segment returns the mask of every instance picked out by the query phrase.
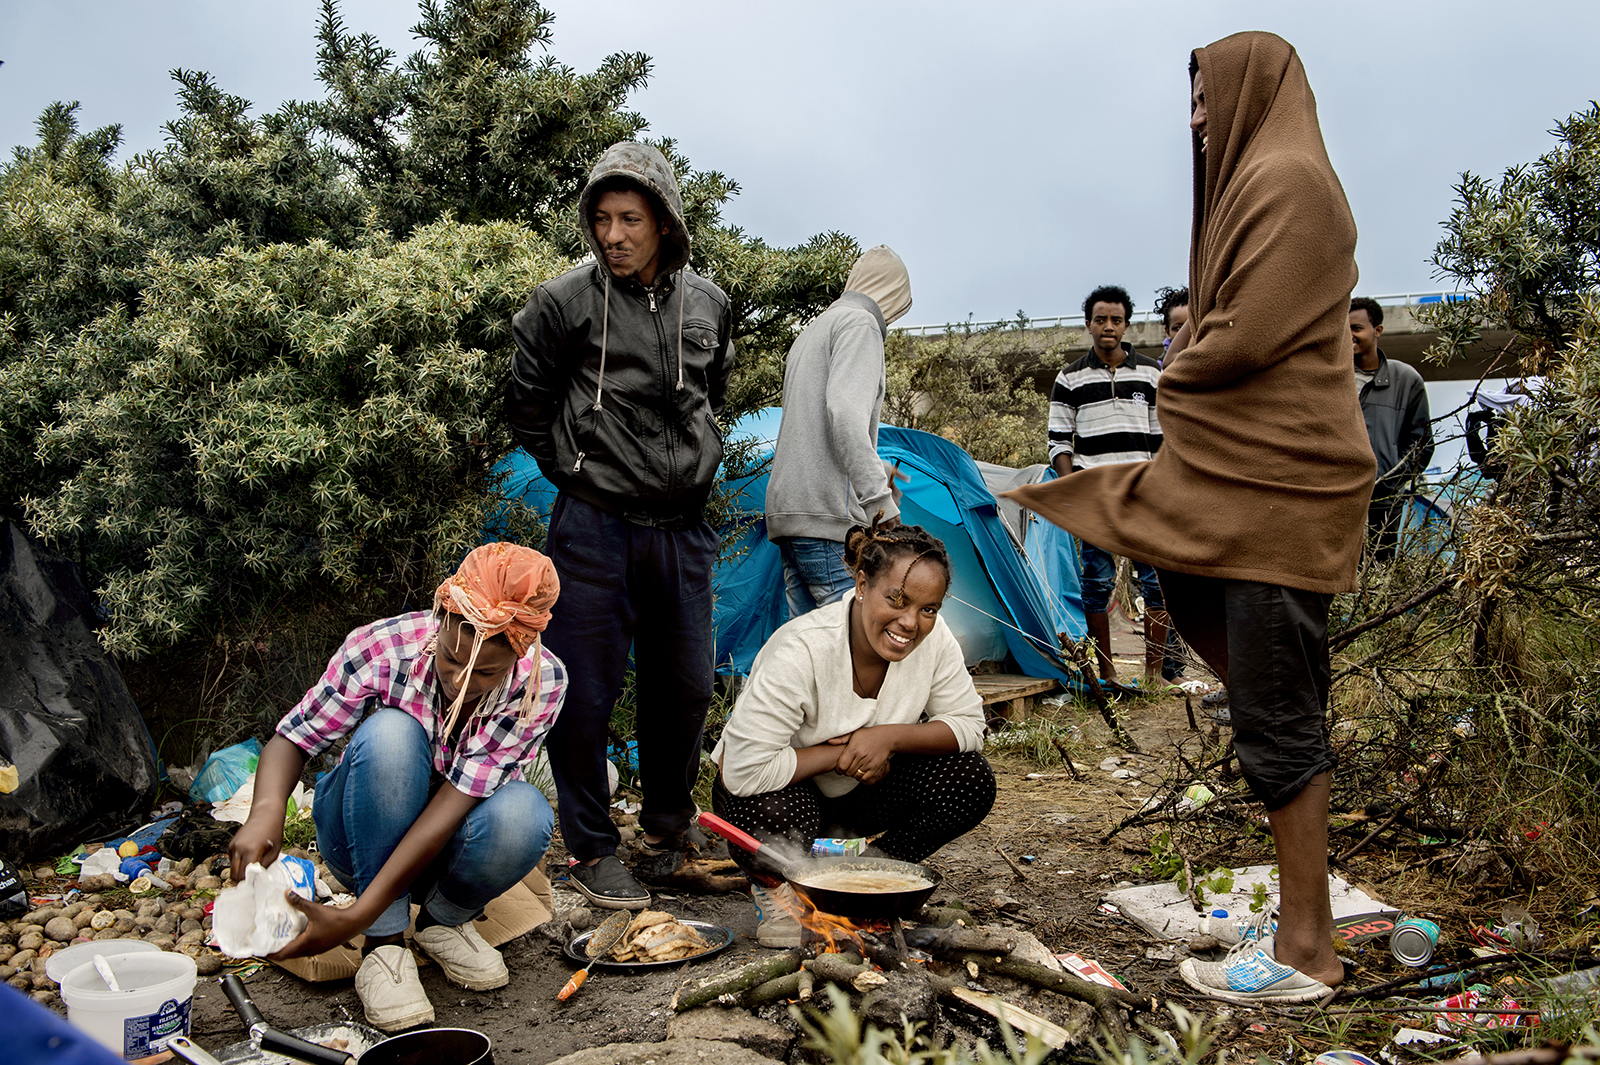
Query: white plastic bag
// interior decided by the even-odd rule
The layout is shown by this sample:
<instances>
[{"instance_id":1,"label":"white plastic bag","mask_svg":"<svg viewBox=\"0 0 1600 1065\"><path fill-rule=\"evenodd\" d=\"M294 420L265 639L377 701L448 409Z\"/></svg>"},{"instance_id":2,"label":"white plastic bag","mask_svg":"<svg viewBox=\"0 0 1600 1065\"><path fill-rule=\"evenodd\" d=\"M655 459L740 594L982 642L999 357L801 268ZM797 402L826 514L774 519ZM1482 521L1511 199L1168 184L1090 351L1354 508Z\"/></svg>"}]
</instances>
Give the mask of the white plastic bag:
<instances>
[{"instance_id":1,"label":"white plastic bag","mask_svg":"<svg viewBox=\"0 0 1600 1065\"><path fill-rule=\"evenodd\" d=\"M217 895L213 911L214 932L220 949L228 957L243 958L269 955L283 948L303 930L308 922L306 916L288 902L283 893L290 890L309 901L314 897L314 872L311 863L301 858L283 856L265 868L257 863L249 863L242 883Z\"/></svg>"}]
</instances>

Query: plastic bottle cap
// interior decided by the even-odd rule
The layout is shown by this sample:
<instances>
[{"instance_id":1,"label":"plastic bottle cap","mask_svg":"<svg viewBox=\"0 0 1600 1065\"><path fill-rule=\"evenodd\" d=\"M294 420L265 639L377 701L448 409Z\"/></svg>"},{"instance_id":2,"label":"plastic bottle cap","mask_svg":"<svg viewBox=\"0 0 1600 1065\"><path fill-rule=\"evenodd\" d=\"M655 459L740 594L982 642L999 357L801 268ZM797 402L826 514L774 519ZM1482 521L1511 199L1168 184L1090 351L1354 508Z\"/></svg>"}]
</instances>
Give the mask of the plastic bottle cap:
<instances>
[{"instance_id":1,"label":"plastic bottle cap","mask_svg":"<svg viewBox=\"0 0 1600 1065\"><path fill-rule=\"evenodd\" d=\"M1226 918L1230 915L1227 910L1218 908L1213 910L1211 915L1216 918Z\"/></svg>"}]
</instances>

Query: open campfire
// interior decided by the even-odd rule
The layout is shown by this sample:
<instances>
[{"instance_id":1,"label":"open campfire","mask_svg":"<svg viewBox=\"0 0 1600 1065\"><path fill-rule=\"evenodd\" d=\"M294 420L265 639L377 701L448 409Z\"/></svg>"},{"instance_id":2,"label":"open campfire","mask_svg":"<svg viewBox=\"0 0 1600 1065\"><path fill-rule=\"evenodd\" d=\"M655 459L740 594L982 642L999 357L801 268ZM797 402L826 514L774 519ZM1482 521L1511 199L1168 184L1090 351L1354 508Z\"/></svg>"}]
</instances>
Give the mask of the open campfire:
<instances>
[{"instance_id":1,"label":"open campfire","mask_svg":"<svg viewBox=\"0 0 1600 1065\"><path fill-rule=\"evenodd\" d=\"M1115 1036L1125 1032L1127 1013L1153 1009L1154 1001L1125 990L1092 983L1062 969L1037 940L1026 932L969 925L971 915L955 907L926 907L910 922L897 917L853 918L824 912L799 893L792 911L802 930L801 946L680 986L671 1006L679 1012L705 1005L752 1009L776 1005L826 1001L820 990L831 984L850 998L852 1007L880 1026L898 1028L908 1020L937 1028L944 1023L974 1027L973 1014L1004 1021L1060 1049L1084 1029L1104 1024Z\"/></svg>"}]
</instances>

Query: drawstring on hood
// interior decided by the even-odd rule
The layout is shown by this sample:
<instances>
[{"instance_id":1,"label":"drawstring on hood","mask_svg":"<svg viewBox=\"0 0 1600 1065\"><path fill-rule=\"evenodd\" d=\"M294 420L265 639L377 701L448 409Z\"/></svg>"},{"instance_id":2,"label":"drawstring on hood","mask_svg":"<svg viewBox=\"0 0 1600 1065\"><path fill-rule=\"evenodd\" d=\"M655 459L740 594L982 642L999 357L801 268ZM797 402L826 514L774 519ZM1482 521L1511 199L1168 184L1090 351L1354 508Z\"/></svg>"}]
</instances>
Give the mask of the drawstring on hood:
<instances>
[{"instance_id":1,"label":"drawstring on hood","mask_svg":"<svg viewBox=\"0 0 1600 1065\"><path fill-rule=\"evenodd\" d=\"M691 242L684 220L680 188L670 164L660 151L650 145L625 140L613 145L604 152L593 168L579 201L579 226L605 278L605 307L603 314L600 376L594 405L597 410L601 406L606 346L606 325L612 276L600 244L594 233L593 214L599 184L609 179L621 177L639 186L656 209L666 215L656 221L668 227L668 232L662 235L657 266L657 278L677 273L680 299L677 346L677 390L683 388L683 361L682 354L686 269L690 255Z\"/></svg>"}]
</instances>

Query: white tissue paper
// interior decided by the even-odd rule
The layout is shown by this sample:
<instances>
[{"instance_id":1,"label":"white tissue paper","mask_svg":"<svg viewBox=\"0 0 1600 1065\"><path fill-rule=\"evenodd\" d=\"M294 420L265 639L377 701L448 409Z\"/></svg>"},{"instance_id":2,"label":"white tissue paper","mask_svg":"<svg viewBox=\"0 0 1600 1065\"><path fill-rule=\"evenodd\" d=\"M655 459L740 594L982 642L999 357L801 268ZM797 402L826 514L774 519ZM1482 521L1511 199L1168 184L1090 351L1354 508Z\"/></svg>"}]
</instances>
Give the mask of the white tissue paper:
<instances>
[{"instance_id":1,"label":"white tissue paper","mask_svg":"<svg viewBox=\"0 0 1600 1065\"><path fill-rule=\"evenodd\" d=\"M288 902L283 893L290 891L310 901L314 896L314 872L311 863L301 858L282 856L266 868L254 862L247 865L244 882L217 895L213 911L214 932L219 947L228 957L243 958L270 955L288 945L308 924L306 916Z\"/></svg>"}]
</instances>

